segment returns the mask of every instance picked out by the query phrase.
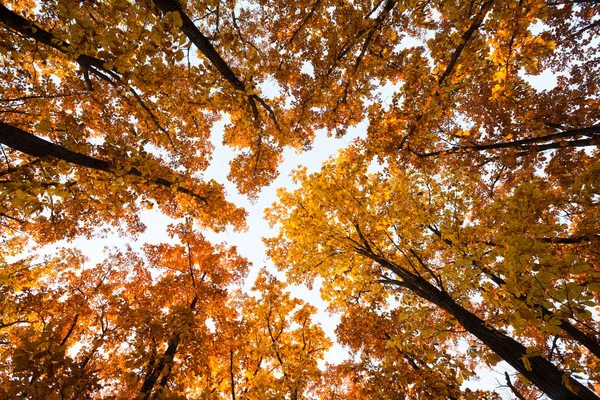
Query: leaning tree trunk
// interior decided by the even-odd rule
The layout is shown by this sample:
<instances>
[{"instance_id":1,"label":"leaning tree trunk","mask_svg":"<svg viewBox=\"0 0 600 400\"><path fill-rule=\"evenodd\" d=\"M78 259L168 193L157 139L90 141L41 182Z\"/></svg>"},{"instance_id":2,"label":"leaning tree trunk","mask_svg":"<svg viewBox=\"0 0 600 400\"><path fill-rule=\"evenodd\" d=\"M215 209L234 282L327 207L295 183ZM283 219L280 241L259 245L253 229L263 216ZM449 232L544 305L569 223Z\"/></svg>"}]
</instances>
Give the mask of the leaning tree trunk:
<instances>
[{"instance_id":1,"label":"leaning tree trunk","mask_svg":"<svg viewBox=\"0 0 600 400\"><path fill-rule=\"evenodd\" d=\"M356 248L359 253L371 259L401 278L404 286L420 297L438 306L453 316L467 331L475 336L494 352L552 399L559 400L583 399L588 400L600 400L597 395L577 381L571 378L549 361L541 356L528 356L529 365L525 365L523 358L527 354L525 346L501 332L491 327L487 326L483 320L457 303L448 293L437 288L421 277L413 274L383 257L363 248Z\"/></svg>"},{"instance_id":2,"label":"leaning tree trunk","mask_svg":"<svg viewBox=\"0 0 600 400\"><path fill-rule=\"evenodd\" d=\"M600 358L600 342L594 337L586 333L561 317L557 317L553 312L540 304L533 302L531 305L526 294L518 294L508 291L513 297L521 301L541 313L543 317L558 318L559 322L558 328L560 328L573 339L586 348L597 357ZM476 260L472 260L473 266L487 275L498 287L503 288L508 283L502 278ZM452 248L456 248L455 244L449 239L442 236L441 232L436 228L429 224L428 229L436 235L442 241ZM590 240L595 237L586 235L573 238L556 239L561 241L558 243L579 243L584 240ZM554 240L547 237L547 240L542 239L543 242L551 242ZM464 256L469 256L466 252L459 250ZM600 132L600 126L598 128Z\"/></svg>"},{"instance_id":3,"label":"leaning tree trunk","mask_svg":"<svg viewBox=\"0 0 600 400\"><path fill-rule=\"evenodd\" d=\"M83 154L72 151L60 145L48 141L21 129L0 121L0 143L5 145L13 149L34 157L52 157L82 167L103 171L111 174L115 174L115 170L119 169L118 165L113 165L107 161L99 159ZM207 204L207 198L183 187L176 186L175 183L163 178L149 178L149 180L155 184L169 188L176 187L176 191L189 195ZM143 173L135 167L128 169L126 174L131 176L144 177Z\"/></svg>"},{"instance_id":4,"label":"leaning tree trunk","mask_svg":"<svg viewBox=\"0 0 600 400\"><path fill-rule=\"evenodd\" d=\"M175 332L168 342L168 346L163 355L144 380L137 399L145 400L149 399L160 375L163 374L163 377L160 382L160 386L162 387L166 386L171 367L179 345L181 340L181 332ZM194 311L199 297L196 295L191 302L189 310ZM165 367L169 367L169 372L164 373Z\"/></svg>"}]
</instances>

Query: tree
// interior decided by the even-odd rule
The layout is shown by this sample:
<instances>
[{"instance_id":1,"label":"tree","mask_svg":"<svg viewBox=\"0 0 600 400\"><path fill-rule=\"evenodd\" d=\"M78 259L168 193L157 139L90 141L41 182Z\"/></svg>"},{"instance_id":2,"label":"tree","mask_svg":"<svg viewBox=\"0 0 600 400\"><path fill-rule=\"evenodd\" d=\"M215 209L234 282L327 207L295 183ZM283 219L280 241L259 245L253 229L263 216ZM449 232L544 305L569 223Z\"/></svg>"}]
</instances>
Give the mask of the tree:
<instances>
[{"instance_id":1,"label":"tree","mask_svg":"<svg viewBox=\"0 0 600 400\"><path fill-rule=\"evenodd\" d=\"M508 386L532 397L524 379L529 379L554 397L595 396L577 382L596 386L600 348L594 307L598 306L598 76L599 3L595 0L428 1L210 1L156 0L56 1L9 0L0 5L0 144L5 167L0 172L0 221L3 231L2 253L14 261L4 261L6 298L1 328L7 332L5 360L17 360L17 371L4 373L12 394L39 389L38 396L86 394L100 387L134 397L184 396L192 385L208 397L224 392L231 398L271 393L275 396L344 396L348 398L405 396L450 397L495 396L461 390L461 384L481 361L495 363L498 353L524 376ZM284 149L307 150L321 128L338 137L365 120L368 134L321 174L302 178L305 216L287 194L272 218L283 225L282 235L273 244L273 259L300 281L320 273L336 291L323 291L332 308L345 314L337 339L357 353L355 358L321 376L314 364L327 344L317 331L301 323L312 310L286 298L282 305L270 300L286 290L264 273L257 283L270 307L264 308L226 285L210 293L222 314L214 314L215 332L208 333L196 315L204 309L188 270L149 277L146 268L179 269L185 260L173 255L194 243L210 253L219 253L187 235L195 229L244 229L245 211L227 201L222 184L202 177L212 156L211 129L225 115L228 119L221 140L236 151L228 179L252 199L276 177ZM109 226L134 239L144 228L140 210L153 207L189 225L177 229L181 247L157 246L143 256L134 251L117 252L110 262L84 273L85 283L68 268L84 264L81 253L65 251L38 266L32 244L49 245L83 235L93 237ZM192 343L201 350L204 333L227 336L228 344L211 348L216 357L173 361ZM324 242L337 269L299 268L305 261L324 257ZM556 86L542 91L531 86L530 78L541 73L555 75ZM475 335L466 354L450 357L467 330ZM70 357L65 346L70 340L83 342L89 355ZM298 353L299 340L306 333L313 337L314 353ZM88 364L96 362L123 379L97 377ZM174 366L210 380L190 383L171 370ZM114 346L111 362L98 359L98 346ZM108 294L119 292L135 296L121 304ZM319 230L301 231L318 214ZM198 323L200 335L187 338L187 327ZM76 340L83 324L96 328ZM275 367L268 373L261 369L267 357ZM250 322L237 324L240 308ZM290 333L275 340L272 328ZM241 277L246 263L233 261ZM239 333L247 330L256 336L253 342ZM126 314L129 326L116 318ZM70 296L72 287L86 288ZM428 377L415 384L415 375Z\"/></svg>"},{"instance_id":2,"label":"tree","mask_svg":"<svg viewBox=\"0 0 600 400\"><path fill-rule=\"evenodd\" d=\"M180 141L170 162L154 155L153 148L174 146L171 136L130 83L123 82L123 68L88 55L73 55L80 51L69 43L58 38L59 34L46 31L1 5L2 19L9 30L4 32L13 40L6 57L14 56L12 68L31 78L18 81L6 91L3 103L16 106L4 112L24 117L20 124L36 123L36 131L50 139L62 138L62 144L52 143L6 122L1 125L1 142L17 153L9 152L3 185L4 204L15 203L17 214L7 208L2 215L22 230L28 230L23 224L35 227L32 233L36 239L52 241L80 234L85 225L74 226L67 221L85 216L93 226L102 223L127 224L130 231L135 232L141 228L137 215L141 206L152 207L155 203L169 216L195 215L197 221L220 230L228 223L241 228L244 212L225 201L222 186L214 182L202 182L192 175L206 167L206 158L210 147L205 133L200 141L189 135ZM37 44L32 56L35 64L40 64L40 77L35 66L27 65L20 69L19 64L28 63L23 56L32 42ZM36 54L38 42L57 52L58 65L52 65L49 53ZM83 82L72 74L73 56L84 72ZM108 87L92 86L89 70ZM50 76L61 77L59 88L52 82ZM141 107L141 115L132 114L131 106ZM172 190L147 190L147 184ZM17 32L22 35L22 42L13 42ZM180 165L186 166L183 174L174 170ZM181 154L183 148L194 151L190 154ZM98 135L100 144L91 143ZM19 111L25 105L29 105L27 111ZM112 118L97 118L113 114ZM23 96L21 90L31 92ZM123 92L129 90L130 98ZM186 196L178 198L178 192Z\"/></svg>"},{"instance_id":3,"label":"tree","mask_svg":"<svg viewBox=\"0 0 600 400\"><path fill-rule=\"evenodd\" d=\"M447 154L483 152L483 158L451 157L452 164L462 159L484 163L489 152L506 149L517 157L559 147L593 146L598 136L597 116L595 48L589 45L598 26L593 19L596 2L544 3L540 1L482 2L366 2L362 3L296 2L283 8L276 2L263 2L262 12L255 11L250 3L236 8L235 2L211 5L200 3L181 4L170 0L129 4L120 0L100 4L65 1L36 10L33 2L20 2L2 8L7 66L4 112L18 128L30 132L33 124L42 135L64 132L80 147L104 151L115 165L124 164L124 154L133 164L149 162L149 144L169 154L168 168L182 167L189 176L205 168L210 152L208 131L220 113L228 113L232 122L224 129L224 143L242 151L233 162L230 177L244 193L255 194L276 176L283 147L308 148L318 127L341 133L367 116L370 134L364 144L376 155L402 164L412 157L395 157L407 152L421 159ZM546 66L569 75L554 90L539 94L519 74L520 68L533 75ZM388 109L379 104L378 89L391 84L399 86ZM279 94L270 101L260 94L260 86L275 81ZM549 22L538 35L531 34L531 25L540 19ZM203 57L195 66L188 57L193 46ZM573 48L586 48L575 63L570 61ZM100 136L105 142L100 146L89 139ZM343 20L345 24L331 24L328 19Z\"/></svg>"},{"instance_id":4,"label":"tree","mask_svg":"<svg viewBox=\"0 0 600 400\"><path fill-rule=\"evenodd\" d=\"M179 237L181 244L146 246L144 258L130 249L116 250L103 262L93 267L86 266L80 253L64 250L57 257L36 263L26 260L2 265L2 372L0 376L3 397L94 399L98 394L128 398L185 398L190 395L205 398L263 398L264 393L301 399L307 382L320 376L316 361L330 345L322 330L311 322L312 307L283 293L283 284L264 272L258 278L252 297L230 294L227 287L242 279L249 264L231 248L212 245L186 225L172 227L171 233Z\"/></svg>"},{"instance_id":5,"label":"tree","mask_svg":"<svg viewBox=\"0 0 600 400\"><path fill-rule=\"evenodd\" d=\"M364 155L358 149L349 149L337 159L324 166L322 171L309 176L300 170L295 178L303 186L294 193L280 192L280 203L270 211L271 223L282 223L281 236L270 241L271 255L281 269L286 270L292 282L311 282L316 276L324 279L322 293L333 309L344 314L338 335L370 359L384 358L388 348L395 347L408 356L421 355L419 363L443 373L440 355L455 348L459 339L468 340L475 347L486 346L484 360L493 365L499 359L505 360L523 376L552 398L597 398L593 391L571 378L571 374L583 373L593 384L597 379L598 356L582 350L594 351L598 342L598 327L589 310L598 294L594 271L598 236L564 238L563 233L568 222L572 222L571 230L577 232L577 220L557 222L556 209L565 205L563 196L553 194L552 184L539 176L522 183L514 192L496 197L493 203L483 206L467 182L454 170L435 176L412 170L368 173ZM588 172L564 191L583 201L586 196L584 187L597 180L595 163ZM468 355L466 360L452 362L460 377L472 374ZM345 335L359 328L368 330L373 336ZM371 340L390 341L377 350ZM574 254L568 246L575 243L579 245ZM479 340L475 343L467 334Z\"/></svg>"},{"instance_id":6,"label":"tree","mask_svg":"<svg viewBox=\"0 0 600 400\"><path fill-rule=\"evenodd\" d=\"M597 368L598 331L588 312L597 305L596 271L598 235L594 182L586 181L597 172L598 113L596 48L588 45L595 35L597 2L552 3L533 2L503 3L444 3L423 5L422 13L407 13L406 21L431 34L430 40L399 51L383 32L378 36L383 44L370 54L379 58L366 71L376 71L399 86L388 106L375 102L368 110L368 137L357 144L366 150L362 156L346 156L338 170L300 179L305 185L295 196L283 195L275 220L285 225L274 253L279 265L298 279L316 274L335 283L323 290L325 299L334 295L348 314L349 303L381 290L355 285L381 279L367 264L374 263L394 272L389 285L407 286L406 279L398 279L397 256L444 291L429 271L434 265L452 263L445 281L449 286L472 281L489 308L485 321L492 324L500 313L529 344L533 338L555 358L561 342L529 330L544 320L553 322L540 330L568 336L586 350L574 350L569 369L593 371ZM415 185L414 198L433 192L439 206L454 210L455 219L446 225L436 219L425 220L403 233L415 242L408 248L397 249L396 227L402 226L405 216L389 217L387 224L379 221L389 211L388 199L379 199L390 189L361 176L378 161L388 180L405 182L405 176L430 176L427 185ZM523 71L534 75L546 68L562 74L555 89L536 91L524 80ZM340 191L366 190L372 196L351 207L352 195L342 204ZM347 92L369 73L359 72L346 81ZM537 19L548 22L537 36L532 34L531 23ZM433 251L427 242L435 237L444 248ZM425 211L418 208L406 215L410 222ZM383 224L385 228L373 238L372 225ZM444 189L453 195L439 193L439 180L445 183ZM427 293L416 293L443 308ZM461 196L469 198L458 207L452 206ZM313 223L324 223L309 233L306 228ZM582 318L577 317L570 303L575 302ZM324 259L340 260L337 269ZM558 387L563 383L560 372L554 378ZM366 60L358 57L355 72ZM470 304L478 312L484 310L480 304ZM353 171L349 177L340 171L344 168ZM439 19L426 14L436 9ZM357 93L346 104L356 104ZM377 242L388 237L387 247ZM376 308L372 300L364 308ZM428 327L428 320L415 325ZM535 178L542 172L548 179ZM394 17L395 7L387 16ZM403 293L401 300L410 304Z\"/></svg>"}]
</instances>

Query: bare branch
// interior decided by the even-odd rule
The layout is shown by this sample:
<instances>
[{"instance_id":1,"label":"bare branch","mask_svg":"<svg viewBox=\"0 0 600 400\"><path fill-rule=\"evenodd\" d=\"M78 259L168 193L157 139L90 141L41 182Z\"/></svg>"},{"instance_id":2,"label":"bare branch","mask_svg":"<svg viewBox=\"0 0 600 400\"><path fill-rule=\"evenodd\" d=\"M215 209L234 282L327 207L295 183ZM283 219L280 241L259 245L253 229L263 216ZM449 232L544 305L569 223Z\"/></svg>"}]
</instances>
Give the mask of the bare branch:
<instances>
[{"instance_id":1,"label":"bare branch","mask_svg":"<svg viewBox=\"0 0 600 400\"><path fill-rule=\"evenodd\" d=\"M508 374L509 373L505 371L505 373L504 373L507 385L511 390L516 397L520 400L526 400L524 396L516 389L512 383Z\"/></svg>"}]
</instances>

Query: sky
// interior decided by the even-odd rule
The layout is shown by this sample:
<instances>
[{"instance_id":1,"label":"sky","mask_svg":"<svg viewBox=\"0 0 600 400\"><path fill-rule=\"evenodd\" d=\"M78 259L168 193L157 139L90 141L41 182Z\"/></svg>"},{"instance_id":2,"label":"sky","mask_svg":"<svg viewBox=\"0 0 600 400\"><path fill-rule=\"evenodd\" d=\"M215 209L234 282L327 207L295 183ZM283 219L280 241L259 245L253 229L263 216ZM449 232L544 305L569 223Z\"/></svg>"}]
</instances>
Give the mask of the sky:
<instances>
[{"instance_id":1,"label":"sky","mask_svg":"<svg viewBox=\"0 0 600 400\"><path fill-rule=\"evenodd\" d=\"M226 117L215 125L211 133L211 141L215 148L211 165L204 174L204 179L213 179L225 185L228 200L246 209L248 213L247 220L248 231L236 232L230 228L221 233L204 230L203 234L214 243L225 243L236 247L239 254L245 257L253 264L244 286L249 291L260 269L264 267L283 281L286 277L277 270L269 259L262 238L275 236L278 232L264 220L264 210L277 201L276 190L282 187L292 191L294 185L290 178L290 173L301 166L307 167L309 173L318 171L324 161L337 155L338 151L350 145L355 139L366 136L367 125L366 121L348 131L342 138L328 137L325 132L318 132L311 150L299 153L289 149L285 149L279 176L271 185L263 189L257 199L252 202L246 196L240 195L234 185L228 181L229 163L235 156L235 152L222 145L222 128L227 121ZM334 344L320 364L323 368L325 363L338 363L349 357L349 353L335 341L335 329L340 320L339 316L330 314L326 309L327 305L320 297L318 283L310 290L304 286L291 286L287 289L294 296L316 307L318 311L314 318ZM504 384L504 372L515 373L506 363L502 362L493 371L481 367L476 378L464 383L464 387L475 389L494 389L507 399L512 398L509 389L500 387ZM148 227L145 233L139 239L139 243L157 243L171 240L165 234L167 225L173 221L156 210L145 211L141 218Z\"/></svg>"},{"instance_id":2,"label":"sky","mask_svg":"<svg viewBox=\"0 0 600 400\"><path fill-rule=\"evenodd\" d=\"M247 221L248 231L238 232L228 229L221 233L206 231L204 235L214 243L223 242L237 247L238 253L248 259L253 265L243 287L249 291L262 266L282 280L286 277L277 270L267 256L262 238L275 236L278 232L264 220L264 210L277 201L276 191L283 186L290 191L294 186L290 178L291 172L301 166L307 167L309 172L317 172L323 162L336 155L339 150L348 146L354 139L366 135L366 123L351 129L343 138L328 137L324 131L318 132L311 150L299 153L291 149L284 150L283 161L279 169L279 176L271 185L263 189L255 201L250 201L245 195L240 195L234 185L228 181L229 163L237 154L230 149L222 145L222 127L229 121L225 118L214 126L211 133L211 141L215 148L211 164L204 174L204 179L213 179L225 185L227 199L237 205L245 208L248 213ZM320 299L319 286L315 285L311 291L306 286L293 286L288 289L294 297L300 298L318 308L319 312L315 319L323 328L332 341L335 341L335 329L340 318L326 312L326 304ZM337 344L327 353L326 362L339 362L348 354ZM146 236L155 236L149 229Z\"/></svg>"},{"instance_id":3,"label":"sky","mask_svg":"<svg viewBox=\"0 0 600 400\"><path fill-rule=\"evenodd\" d=\"M205 230L203 234L214 243L223 243L237 247L238 253L248 259L253 265L244 286L247 291L251 288L259 270L264 267L280 279L285 279L284 275L278 272L268 258L261 238L274 236L278 233L264 220L264 210L277 201L276 190L282 187L290 190L295 187L289 177L291 172L300 166L307 167L309 173L318 171L324 161L336 155L339 150L351 144L354 139L366 136L367 123L363 122L356 127L349 129L347 134L340 138L328 137L324 131L317 132L311 150L298 153L288 148L284 151L278 177L271 185L263 189L255 201L251 201L245 196L239 194L233 184L228 181L229 163L236 155L232 150L222 145L223 126L229 121L225 117L211 129L211 141L215 148L211 165L204 174L204 180L214 179L225 186L228 200L247 211L247 231L237 232L230 228L220 233ZM316 307L319 310L314 320L319 323L331 340L335 343L335 330L340 317L327 313L326 304L320 299L319 286L315 285L314 289L310 290L303 286L292 286L288 288L292 295L300 298ZM176 242L167 236L167 225L174 222L156 210L143 210L141 219L148 227L135 243L131 243L134 248L139 248L145 243ZM478 379L467 382L465 386L472 388L494 389L505 398L514 398L509 389L505 387L504 372L508 370L511 375L515 372L504 363L500 363L494 370L480 369ZM78 239L70 243L63 242L58 245L81 248L90 259L90 264L104 260L104 248L125 245L123 239L115 235L111 235L105 238L98 238L91 241L84 239ZM522 74L536 90L550 89L556 85L556 77L547 71L535 76ZM334 345L325 357L325 361L333 363L340 362L349 355L340 345ZM381 97L384 102L392 96L394 87L387 87L382 90ZM56 246L52 246L46 253L52 253ZM310 65L304 72L310 73ZM264 94L268 97L268 87Z\"/></svg>"},{"instance_id":4,"label":"sky","mask_svg":"<svg viewBox=\"0 0 600 400\"><path fill-rule=\"evenodd\" d=\"M367 126L366 121L351 129L342 138L328 137L324 131L317 132L311 150L298 153L290 149L284 151L283 162L279 168L279 176L271 185L263 189L255 201L250 201L246 196L240 195L234 185L228 181L229 163L236 155L231 149L222 145L223 126L229 121L226 115L222 120L216 123L211 131L211 141L215 148L211 164L204 174L204 180L214 179L225 186L228 200L240 207L244 207L248 213L247 220L248 231L236 232L230 228L220 233L205 230L203 234L214 243L225 243L232 246L236 246L239 254L247 258L253 264L244 286L247 291L251 288L259 270L264 267L283 281L285 276L277 271L267 256L262 237L274 237L277 233L264 219L264 210L277 201L276 190L283 187L289 190L295 188L289 176L291 172L301 166L307 167L309 173L318 171L322 163L331 157L335 157L339 150L348 146L357 138L366 136ZM288 287L291 294L313 305L319 310L314 319L320 324L331 340L335 343L335 329L340 320L338 316L329 314L326 310L326 303L320 299L319 285L315 285L313 291L301 285ZM174 221L162 215L157 209L143 211L141 218L148 228L135 243L131 243L132 247L139 248L145 243L176 242L167 236L167 226ZM501 363L494 370L480 369L478 378L465 383L466 387L477 388L495 389L505 398L512 398L509 389L500 387L505 384L504 372L515 373L505 363ZM78 239L69 243L64 242L57 245L82 248L93 264L104 260L104 251L106 247L119 246L123 244L123 240L114 234L107 237L95 239L91 242L85 239ZM550 89L556 85L556 77L548 73L543 73L537 76L525 77L535 89ZM338 345L334 345L324 358L326 362L337 363L348 357L348 352ZM383 102L387 102L393 95L394 87L386 86L379 95ZM264 93L268 98L269 88Z\"/></svg>"},{"instance_id":5,"label":"sky","mask_svg":"<svg viewBox=\"0 0 600 400\"><path fill-rule=\"evenodd\" d=\"M277 271L267 256L262 238L275 236L277 232L264 219L264 210L277 201L276 190L280 188L293 189L294 185L290 178L290 173L301 166L307 167L309 173L318 171L324 161L336 155L340 149L347 147L357 138L365 137L367 129L366 121L351 129L341 138L330 137L323 131L317 132L311 150L300 153L290 149L285 150L277 179L269 186L263 189L256 200L250 201L245 195L240 195L234 185L228 181L229 163L236 155L231 149L222 145L223 126L229 121L226 116L213 126L211 133L211 141L215 148L211 164L204 174L204 180L214 179L225 186L227 199L248 212L247 221L248 230L236 233L231 227L220 233L205 230L203 234L214 243L225 243L231 246L236 246L239 254L246 257L253 265L243 287L249 291L260 269L264 267L280 279L285 280L284 274ZM324 330L329 338L335 343L335 329L339 321L339 316L329 314L326 310L327 304L321 300L318 283L311 291L304 286L292 286L288 288L291 294L316 307L318 311L314 319ZM144 210L141 217L147 228L137 241L130 243L134 248L140 248L145 243L176 242L167 236L167 226L174 221L163 215L156 209ZM510 390L505 385L504 372L515 373L506 363L502 362L492 370L481 368L476 378L466 382L464 386L473 389L494 389L506 399L513 398ZM123 245L123 240L114 234L103 238L96 238L91 242L85 239L78 239L69 243L63 242L57 245L82 248L93 264L104 259L104 249ZM547 72L536 76L527 76L527 80L537 89L549 89L556 85L556 78ZM342 346L336 344L326 353L324 362L337 363L347 358L349 354ZM383 102L390 99L395 88L387 86L381 96Z\"/></svg>"},{"instance_id":6,"label":"sky","mask_svg":"<svg viewBox=\"0 0 600 400\"><path fill-rule=\"evenodd\" d=\"M277 201L276 190L281 187L293 189L290 173L301 165L307 167L309 172L317 172L324 161L336 155L339 150L348 146L353 140L366 134L366 122L352 129L342 138L328 137L324 131L318 132L311 150L298 153L290 149L285 150L278 178L269 186L263 189L256 200L251 201L245 196L240 194L232 183L228 181L229 163L237 153L222 145L223 126L229 121L227 116L214 125L211 131L211 141L215 148L212 161L202 177L206 180L213 179L226 187L227 200L246 210L248 214L246 222L248 229L242 232L237 232L230 228L219 234L206 229L201 233L214 244L223 243L237 248L238 253L248 259L253 264L243 287L249 292L261 268L266 267L269 272L284 280L285 276L275 268L272 262L268 259L262 238L275 236L277 232L264 219L264 210ZM70 241L62 241L40 250L40 255L53 255L58 247L82 248L88 260L88 266L104 261L107 250L125 245L123 239L113 232L105 237L95 237L91 240L80 238ZM178 241L167 236L167 226L175 221L164 215L156 208L141 211L141 221L146 225L146 229L136 240L126 243L135 249L141 249L144 244L173 243ZM335 341L335 329L340 317L330 315L325 311L326 305L320 298L318 285L314 285L313 291L304 286L293 286L288 289L294 297L300 298L318 308L319 312L314 320L321 325L331 340ZM326 362L339 362L348 354L339 346L334 346L326 357Z\"/></svg>"}]
</instances>

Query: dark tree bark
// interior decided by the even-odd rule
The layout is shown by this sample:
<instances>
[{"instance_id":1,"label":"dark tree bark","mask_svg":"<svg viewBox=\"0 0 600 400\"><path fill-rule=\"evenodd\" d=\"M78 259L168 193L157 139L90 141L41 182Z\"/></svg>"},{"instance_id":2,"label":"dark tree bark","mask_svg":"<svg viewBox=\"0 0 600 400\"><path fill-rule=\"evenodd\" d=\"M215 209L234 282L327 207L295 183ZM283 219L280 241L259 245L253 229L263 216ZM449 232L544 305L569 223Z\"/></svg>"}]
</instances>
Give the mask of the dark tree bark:
<instances>
[{"instance_id":1,"label":"dark tree bark","mask_svg":"<svg viewBox=\"0 0 600 400\"><path fill-rule=\"evenodd\" d=\"M474 36L483 23L486 16L493 4L493 0L489 0L481 5L477 13L473 19L469 28L465 31L461 37L461 41L453 53L444 71L439 77L437 81L437 88L436 88L432 98L439 96L439 92L446 79L451 75L458 60L469 42ZM406 147L410 148L409 144L409 140L419 128L419 124L426 112L430 101L428 101L425 106L416 117L414 122L407 133L397 147L398 150L402 150Z\"/></svg>"},{"instance_id":2,"label":"dark tree bark","mask_svg":"<svg viewBox=\"0 0 600 400\"><path fill-rule=\"evenodd\" d=\"M442 75L438 79L438 86L441 86L445 80L452 72L462 52L469 41L477 31L483 22L493 3L493 0L491 0L482 4L481 8L473 20L468 30L463 33L461 42L452 55L451 59Z\"/></svg>"},{"instance_id":3,"label":"dark tree bark","mask_svg":"<svg viewBox=\"0 0 600 400\"><path fill-rule=\"evenodd\" d=\"M600 359L600 344L596 338L586 333L562 318L558 318L560 321L559 327L573 339L588 349L591 353ZM576 244L595 239L599 239L597 235L585 235L576 237L562 238L542 238L541 241L545 243ZM504 287L507 282L488 268L477 261L473 260L472 262L474 266L488 276L497 286ZM441 233L436 227L429 225L428 229L449 246L455 247L454 243L449 238L443 238ZM553 312L539 304L533 303L532 307L540 312L544 316L552 318L555 317ZM525 294L518 295L508 292L515 298L528 305L530 304ZM468 256L465 252L462 252L463 255Z\"/></svg>"},{"instance_id":4,"label":"dark tree bark","mask_svg":"<svg viewBox=\"0 0 600 400\"><path fill-rule=\"evenodd\" d=\"M69 150L62 146L50 142L18 128L0 121L0 142L13 149L24 153L34 157L52 157L79 166L102 171L113 174L118 170L118 166L112 164L107 161L95 158ZM188 189L177 186L177 191L193 197L207 204L207 198L198 194ZM149 180L158 185L170 188L176 184L164 178L150 178ZM126 174L132 176L143 177L142 172L135 168L131 168Z\"/></svg>"},{"instance_id":5,"label":"dark tree bark","mask_svg":"<svg viewBox=\"0 0 600 400\"><path fill-rule=\"evenodd\" d=\"M153 0L154 4L163 12L178 12L182 19L183 23L181 28L184 33L192 42L217 69L226 80L237 90L244 91L245 87L244 83L236 75L226 62L220 55L204 34L195 26L193 22L182 9L177 0Z\"/></svg>"},{"instance_id":6,"label":"dark tree bark","mask_svg":"<svg viewBox=\"0 0 600 400\"><path fill-rule=\"evenodd\" d=\"M522 152L517 155L523 156L527 154L531 151L539 152L554 149L569 147L584 147L600 144L600 125L596 125L588 127L573 129L538 137L505 142L486 144L459 146L448 149L421 154L416 152L416 155L422 158L426 158L466 152L479 152L489 150L514 149ZM580 136L588 136L588 139L563 140L553 141L557 139L571 139Z\"/></svg>"},{"instance_id":7,"label":"dark tree bark","mask_svg":"<svg viewBox=\"0 0 600 400\"><path fill-rule=\"evenodd\" d=\"M172 145L174 146L171 138L168 132L160 123L158 118L143 100L139 93L129 85L121 80L121 75L115 68L109 69L105 68L106 61L95 57L84 54L79 54L75 60L83 69L86 82L89 90L93 89L92 84L89 78L89 72L114 87L122 87L131 93L137 102L160 131L167 136ZM75 54L76 50L72 45L65 41L57 39L52 33L45 30L34 23L17 14L0 4L0 21L11 28L23 35L55 49L65 54ZM24 96L22 99L40 97L44 96Z\"/></svg>"},{"instance_id":8,"label":"dark tree bark","mask_svg":"<svg viewBox=\"0 0 600 400\"><path fill-rule=\"evenodd\" d=\"M231 396L232 400L236 400L235 389L235 381L234 376L233 365L234 353L232 348L230 351L229 369L230 377L231 392Z\"/></svg>"},{"instance_id":9,"label":"dark tree bark","mask_svg":"<svg viewBox=\"0 0 600 400\"><path fill-rule=\"evenodd\" d=\"M66 53L70 51L74 52L74 48L67 42L59 40L50 33L28 20L10 10L2 4L0 4L0 21L7 26L27 37L34 39L39 42L51 47L61 52ZM104 61L97 58L86 55L80 55L74 60L83 66L92 67L100 70L104 70Z\"/></svg>"},{"instance_id":10,"label":"dark tree bark","mask_svg":"<svg viewBox=\"0 0 600 400\"><path fill-rule=\"evenodd\" d=\"M508 372L505 372L504 374L507 385L511 390L518 400L526 400L524 396L516 389L512 383L508 374Z\"/></svg>"},{"instance_id":11,"label":"dark tree bark","mask_svg":"<svg viewBox=\"0 0 600 400\"><path fill-rule=\"evenodd\" d=\"M151 372L145 378L140 391L139 399L148 400L151 395L155 385L164 368L168 365L172 366L173 360L181 340L181 332L175 332L168 342L168 346L163 355L153 368ZM198 296L195 296L192 301L189 307L191 311L194 311L198 300ZM161 380L161 386L165 386L167 382L167 378L170 373L169 374L165 374Z\"/></svg>"},{"instance_id":12,"label":"dark tree bark","mask_svg":"<svg viewBox=\"0 0 600 400\"><path fill-rule=\"evenodd\" d=\"M369 246L354 248L358 253L372 260L402 279L401 285L425 300L434 304L450 314L470 333L478 339L552 399L559 400L600 400L597 395L574 379L565 377L565 373L543 357L539 356L529 357L530 366L526 367L522 359L527 354L525 346L501 332L485 324L483 320L460 305L446 292L439 289L420 276L414 274L381 256L374 253ZM564 379L568 381L573 390L568 389L563 383Z\"/></svg>"},{"instance_id":13,"label":"dark tree bark","mask_svg":"<svg viewBox=\"0 0 600 400\"><path fill-rule=\"evenodd\" d=\"M152 0L159 9L164 12L178 12L182 19L183 23L181 28L184 33L191 41L204 55L220 73L224 79L228 81L235 89L243 92L246 91L246 85L235 73L228 64L221 56L206 36L198 29L190 18L183 10L177 0ZM253 112L255 120L259 120L259 114L257 104L258 103L266 110L279 130L278 122L272 109L259 95L254 94L248 97L248 102Z\"/></svg>"}]
</instances>

